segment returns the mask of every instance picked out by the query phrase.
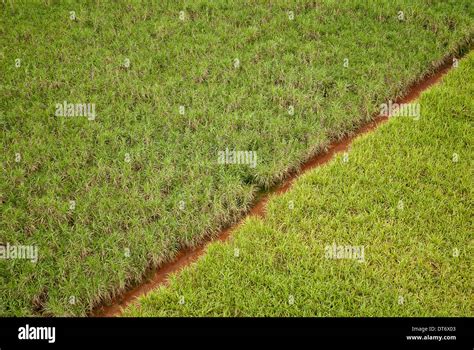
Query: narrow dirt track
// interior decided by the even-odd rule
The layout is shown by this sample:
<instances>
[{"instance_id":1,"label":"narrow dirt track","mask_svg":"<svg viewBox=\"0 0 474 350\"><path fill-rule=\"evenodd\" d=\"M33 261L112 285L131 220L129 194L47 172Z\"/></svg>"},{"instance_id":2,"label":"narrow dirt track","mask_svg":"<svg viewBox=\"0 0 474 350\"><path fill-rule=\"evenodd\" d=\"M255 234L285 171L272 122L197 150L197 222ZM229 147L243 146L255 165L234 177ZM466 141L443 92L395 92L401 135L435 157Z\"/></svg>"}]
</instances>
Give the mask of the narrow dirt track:
<instances>
[{"instance_id":1,"label":"narrow dirt track","mask_svg":"<svg viewBox=\"0 0 474 350\"><path fill-rule=\"evenodd\" d=\"M330 144L325 152L317 154L312 157L302 164L299 170L288 175L287 179L263 196L255 203L247 214L236 224L223 230L216 236L203 242L198 246L181 250L173 260L156 269L144 283L134 287L121 295L109 304L98 307L90 314L94 317L109 317L120 316L122 308L134 302L138 297L146 294L153 289L166 284L170 274L179 272L184 267L196 261L200 256L204 254L208 244L215 241L226 241L239 225L249 216L256 216L263 217L265 213L266 204L271 196L284 193L290 189L295 179L296 179L304 173L330 161L336 153L342 152L347 150L354 139L360 135L371 131L389 119L385 116L376 116L372 121L362 126L352 134ZM395 101L397 103L407 103L416 99L422 92L438 82L449 70L452 66L452 56L434 72L409 88L406 96Z\"/></svg>"}]
</instances>

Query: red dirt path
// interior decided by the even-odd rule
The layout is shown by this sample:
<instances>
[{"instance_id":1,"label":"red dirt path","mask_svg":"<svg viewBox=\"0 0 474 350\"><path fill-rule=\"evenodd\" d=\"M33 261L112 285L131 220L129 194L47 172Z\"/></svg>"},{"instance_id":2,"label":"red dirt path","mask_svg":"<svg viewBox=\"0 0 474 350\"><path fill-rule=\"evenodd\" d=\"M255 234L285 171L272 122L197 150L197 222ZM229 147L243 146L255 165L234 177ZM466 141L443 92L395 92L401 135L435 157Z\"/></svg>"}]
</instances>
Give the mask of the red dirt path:
<instances>
[{"instance_id":1,"label":"red dirt path","mask_svg":"<svg viewBox=\"0 0 474 350\"><path fill-rule=\"evenodd\" d=\"M216 237L207 240L195 247L181 250L172 261L166 263L153 272L152 276L146 282L135 287L124 293L118 298L108 305L103 305L97 308L92 312L92 316L97 317L112 317L121 315L121 309L134 302L138 297L146 294L151 290L167 283L170 274L179 272L182 268L196 261L205 251L208 244L217 240L225 241L248 216L256 216L263 217L265 214L266 204L271 196L281 194L289 190L295 179L304 173L331 160L336 153L342 152L347 150L354 139L360 135L371 131L389 119L385 116L376 116L374 120L364 125L352 134L345 137L340 140L332 142L324 153L320 153L315 155L301 165L300 169L290 174L285 181L263 196L253 205L248 214L241 219L238 223L221 231ZM418 98L421 92L438 82L447 72L452 66L451 61L447 60L445 64L441 65L433 74L424 78L410 87L406 96L395 101L398 103L407 103Z\"/></svg>"}]
</instances>

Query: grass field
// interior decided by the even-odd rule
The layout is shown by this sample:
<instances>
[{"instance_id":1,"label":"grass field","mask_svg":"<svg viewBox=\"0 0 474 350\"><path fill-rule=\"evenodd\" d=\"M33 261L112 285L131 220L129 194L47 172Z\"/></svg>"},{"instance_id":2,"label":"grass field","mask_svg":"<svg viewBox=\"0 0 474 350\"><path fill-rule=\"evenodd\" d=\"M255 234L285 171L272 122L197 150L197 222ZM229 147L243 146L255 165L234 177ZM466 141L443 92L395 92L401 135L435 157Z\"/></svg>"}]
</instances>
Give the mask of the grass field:
<instances>
[{"instance_id":1,"label":"grass field","mask_svg":"<svg viewBox=\"0 0 474 350\"><path fill-rule=\"evenodd\" d=\"M171 278L170 287L164 287L140 299L140 305L129 308L125 314L136 316L443 316L473 316L474 302L472 296L473 274L473 201L472 146L474 142L474 80L474 52L459 65L441 83L421 95L421 115L418 121L405 117L393 117L373 133L355 140L346 163L341 154L328 164L302 176L289 192L270 201L267 218L251 219L235 232L231 243L213 243L201 260ZM338 254L340 247L351 247L348 254L332 255L334 243ZM288 209L291 201L295 209Z\"/></svg>"},{"instance_id":2,"label":"grass field","mask_svg":"<svg viewBox=\"0 0 474 350\"><path fill-rule=\"evenodd\" d=\"M0 315L84 315L96 305L111 298L130 284L140 280L147 266L157 266L173 257L181 247L191 246L236 220L248 207L260 189L269 187L308 157L373 116L380 103L403 94L408 85L434 69L448 55L459 55L473 43L474 9L470 1L309 1L305 2L221 1L105 2L4 1L0 5L0 98L1 154L0 201L1 205L0 244L37 246L37 263L18 259L0 260ZM228 149L252 152L257 156L257 166L218 163L218 152ZM84 116L66 117L57 114L57 104L95 104L95 119ZM376 216L378 206L358 214ZM333 228L342 229L336 221Z\"/></svg>"}]
</instances>

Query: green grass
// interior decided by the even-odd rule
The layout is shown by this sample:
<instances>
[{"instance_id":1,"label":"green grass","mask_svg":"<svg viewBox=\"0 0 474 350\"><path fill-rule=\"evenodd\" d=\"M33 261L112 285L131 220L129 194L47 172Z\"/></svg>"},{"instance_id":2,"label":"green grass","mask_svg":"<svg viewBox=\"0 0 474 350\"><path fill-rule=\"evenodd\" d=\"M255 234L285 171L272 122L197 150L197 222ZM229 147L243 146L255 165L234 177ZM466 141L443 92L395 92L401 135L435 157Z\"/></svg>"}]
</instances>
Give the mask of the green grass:
<instances>
[{"instance_id":1,"label":"green grass","mask_svg":"<svg viewBox=\"0 0 474 350\"><path fill-rule=\"evenodd\" d=\"M329 163L302 176L288 193L271 199L265 219L250 218L233 235L230 243L212 243L203 257L178 275L172 275L169 287L163 287L139 299L140 305L126 309L126 315L139 316L450 316L473 316L474 302L472 296L473 274L473 201L472 146L474 142L474 80L474 52L473 52L438 85L420 96L421 118L417 121L407 117L395 117L372 133L355 139L346 163L341 153ZM348 259L327 259L325 248L333 244L364 247L364 262ZM294 210L289 209L290 200L294 202Z\"/></svg>"},{"instance_id":2,"label":"green grass","mask_svg":"<svg viewBox=\"0 0 474 350\"><path fill-rule=\"evenodd\" d=\"M170 259L181 247L191 246L239 218L262 188L268 188L309 156L373 116L379 104L404 93L408 85L436 67L449 54L459 55L473 43L474 9L470 1L307 1L303 2L221 1L164 1L119 3L108 1L5 1L0 4L0 103L1 151L0 200L1 204L0 243L37 245L40 260L35 264L22 260L0 260L0 315L82 315L141 278L147 266L156 266ZM217 152L226 148L258 152L258 167L217 165ZM81 117L55 117L55 105L66 100L71 103L96 103L96 121ZM398 11L403 11L405 20L398 20ZM179 105L185 106L185 115L179 114ZM77 202L74 210L69 209L70 200ZM179 11L185 11L184 21L179 20ZM234 68L234 59L239 58L240 67ZM76 20L70 20L70 11L75 11ZM289 20L288 11L293 11L295 20ZM21 162L15 162L16 153L21 154ZM124 67L125 58L130 60L130 67ZM20 67L14 66L17 58L21 59ZM287 112L294 105L294 116ZM130 162L123 161L130 154Z\"/></svg>"}]
</instances>

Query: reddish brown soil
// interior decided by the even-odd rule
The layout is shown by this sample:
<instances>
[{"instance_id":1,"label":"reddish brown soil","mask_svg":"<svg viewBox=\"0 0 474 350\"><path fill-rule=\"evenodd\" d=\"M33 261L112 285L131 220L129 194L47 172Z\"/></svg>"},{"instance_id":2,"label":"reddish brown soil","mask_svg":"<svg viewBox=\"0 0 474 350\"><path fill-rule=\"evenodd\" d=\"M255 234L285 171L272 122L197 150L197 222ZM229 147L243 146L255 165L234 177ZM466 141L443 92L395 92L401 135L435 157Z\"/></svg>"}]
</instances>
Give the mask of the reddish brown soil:
<instances>
[{"instance_id":1,"label":"reddish brown soil","mask_svg":"<svg viewBox=\"0 0 474 350\"><path fill-rule=\"evenodd\" d=\"M179 272L182 268L196 261L205 251L208 244L218 240L223 241L227 240L232 233L243 221L245 216L240 222L232 226L221 231L215 238L209 239L198 246L181 250L173 260L163 265L152 273L150 278L146 282L135 287L124 293L110 304L99 307L93 311L92 316L99 317L108 317L119 316L121 313L121 309L135 301L137 297L147 294L151 290L161 285L165 285L170 274ZM257 201L250 210L247 216L254 216L263 217L265 214L266 204L271 196L281 194L289 190L295 179L304 173L331 160L336 153L346 151L354 139L360 135L371 131L389 119L385 116L376 116L374 120L364 125L352 134L330 144L325 152L317 154L302 164L299 170L291 173L284 182L277 186ZM444 74L453 66L449 60L433 74L423 79L410 87L406 96L397 100L396 103L407 103L417 98L420 93L439 81Z\"/></svg>"}]
</instances>

